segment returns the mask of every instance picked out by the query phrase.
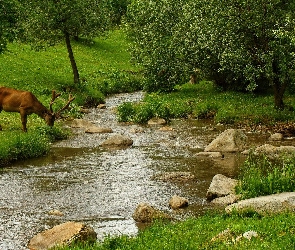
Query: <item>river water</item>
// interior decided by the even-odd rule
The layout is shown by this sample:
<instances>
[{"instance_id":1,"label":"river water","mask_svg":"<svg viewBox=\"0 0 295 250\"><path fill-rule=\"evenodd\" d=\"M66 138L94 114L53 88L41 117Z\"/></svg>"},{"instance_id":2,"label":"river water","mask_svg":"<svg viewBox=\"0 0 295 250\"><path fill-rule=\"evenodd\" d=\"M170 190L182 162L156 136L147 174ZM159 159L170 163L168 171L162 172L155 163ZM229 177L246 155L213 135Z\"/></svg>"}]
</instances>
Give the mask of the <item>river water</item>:
<instances>
[{"instance_id":1,"label":"river water","mask_svg":"<svg viewBox=\"0 0 295 250\"><path fill-rule=\"evenodd\" d=\"M157 208L173 214L177 218L184 218L188 216L196 216L213 207L206 200L206 192L214 175L220 173L230 177L236 177L238 173L238 167L243 158L238 155L225 155L224 159L201 158L194 155L201 150L220 133L227 128L223 126L214 126L209 121L187 120L174 120L168 125L174 129L170 131L160 131L158 126L145 126L121 124L117 122L114 108L123 102L129 101L134 102L142 100L142 93L120 94L108 98L106 104L107 108L102 110L94 109L83 118L99 126L112 128L115 133L127 135L132 138L134 142L132 146L124 149L106 149L99 146L101 142L113 134L87 134L81 129L76 129L74 135L69 139L53 144L49 155L41 158L19 162L13 165L0 169L0 250L24 250L29 240L39 232L66 221L77 221L84 222L93 227L101 240L105 235L136 234L141 226L132 219L132 214L139 203L146 202ZM184 182L162 181L152 178L156 174L173 171L186 171L194 175L195 179ZM168 203L170 198L175 194L185 197L189 200L189 207L179 212L174 212L169 209ZM52 210L60 210L65 215L60 217L48 214Z\"/></svg>"}]
</instances>

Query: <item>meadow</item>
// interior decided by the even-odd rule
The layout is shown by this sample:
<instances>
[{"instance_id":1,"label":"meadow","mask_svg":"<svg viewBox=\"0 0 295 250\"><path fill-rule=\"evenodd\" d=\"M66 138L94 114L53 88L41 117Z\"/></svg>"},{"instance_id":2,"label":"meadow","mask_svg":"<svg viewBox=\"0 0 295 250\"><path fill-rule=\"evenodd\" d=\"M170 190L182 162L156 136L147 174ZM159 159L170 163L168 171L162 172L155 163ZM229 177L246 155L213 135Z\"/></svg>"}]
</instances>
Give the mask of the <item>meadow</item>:
<instances>
[{"instance_id":1,"label":"meadow","mask_svg":"<svg viewBox=\"0 0 295 250\"><path fill-rule=\"evenodd\" d=\"M140 67L129 62L131 58L128 52L128 42L122 30L114 30L103 38L98 38L93 41L81 40L73 44L74 52L81 78L80 84L74 85L70 64L66 50L63 44L40 51L33 51L29 45L14 43L9 45L9 50L0 56L0 86L6 86L33 92L42 103L48 107L53 89L63 94L54 108L62 106L70 92L76 97L69 115L73 117L81 116L79 111L81 106L94 106L99 103L103 103L107 95L122 92L130 92L142 89L143 80ZM103 241L91 246L81 245L66 247L61 249L207 249L295 249L294 213L263 216L254 213L229 215L217 212L184 221L167 223L157 222L134 237L123 236L117 237L108 237ZM174 118L214 119L216 123L224 123L275 126L278 122L293 123L295 118L294 113L295 99L291 88L286 94L285 101L287 108L283 110L275 110L272 93L266 93L255 94L251 93L224 92L216 88L212 82L201 81L197 84L188 84L177 86L175 91L171 93L153 93L146 95L144 101L138 104L125 103L118 108L118 120L139 123L144 123L154 116L162 117L168 120ZM56 140L67 138L71 132L64 129L60 120L53 128L46 127L45 122L35 115L31 115L28 119L28 133L21 132L20 114L1 112L0 117L0 123L3 129L0 133L0 167L7 167L11 162L27 158L38 157L48 153L50 149L50 144ZM241 171L239 192L248 197L260 195L259 191L264 190L269 193L284 191L284 187L294 191L294 182L289 181L294 179L294 165L292 159L283 166L286 172L282 171L282 165L272 165L266 160L249 158L245 166ZM257 232L258 236L250 240L243 238L236 240L240 235L250 230ZM228 228L231 232L228 237L212 240L216 235ZM270 182L274 188L269 190ZM257 181L258 173L261 181Z\"/></svg>"},{"instance_id":2,"label":"meadow","mask_svg":"<svg viewBox=\"0 0 295 250\"><path fill-rule=\"evenodd\" d=\"M30 45L15 42L8 45L8 51L0 55L0 86L10 87L17 89L31 91L48 109L50 102L52 89L62 94L53 106L53 110L57 110L66 103L69 93L73 94L76 98L71 106L71 110L68 115L72 117L81 117L80 106L93 106L104 102L106 96L113 93L128 92L141 89L140 79L141 75L139 68L131 64L128 50L128 41L121 30L113 30L103 37L90 41L81 39L77 42L73 42L73 49L80 75L81 82L74 85L72 71L66 48L64 44L60 44L54 47L49 47L39 51L33 50ZM48 128L43 120L33 113L28 118L28 133L24 134L21 130L21 122L19 113L8 113L4 111L0 113L0 122L2 129L0 133L0 167L6 166L11 162L27 158L38 157L48 153L50 149L50 143L56 140L66 138L70 133L62 128L62 121L57 121L52 129ZM30 150L24 146L28 140L31 146Z\"/></svg>"}]
</instances>

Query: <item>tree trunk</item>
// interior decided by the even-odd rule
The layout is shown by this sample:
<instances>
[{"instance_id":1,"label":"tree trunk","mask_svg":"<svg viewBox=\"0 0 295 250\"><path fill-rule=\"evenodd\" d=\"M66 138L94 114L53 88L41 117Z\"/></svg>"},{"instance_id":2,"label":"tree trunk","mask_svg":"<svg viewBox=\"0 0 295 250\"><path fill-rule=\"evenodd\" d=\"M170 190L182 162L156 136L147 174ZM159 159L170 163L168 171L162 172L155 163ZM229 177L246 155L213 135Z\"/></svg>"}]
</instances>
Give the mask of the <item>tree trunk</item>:
<instances>
[{"instance_id":1,"label":"tree trunk","mask_svg":"<svg viewBox=\"0 0 295 250\"><path fill-rule=\"evenodd\" d=\"M65 35L66 44L72 68L74 77L74 83L79 83L80 81L78 69L76 64L72 48L70 40L70 36L68 32L65 31L64 33Z\"/></svg>"},{"instance_id":2,"label":"tree trunk","mask_svg":"<svg viewBox=\"0 0 295 250\"><path fill-rule=\"evenodd\" d=\"M287 83L282 83L280 84L277 79L276 80L273 85L274 91L275 108L280 109L284 109L284 105L283 98L287 85Z\"/></svg>"}]
</instances>

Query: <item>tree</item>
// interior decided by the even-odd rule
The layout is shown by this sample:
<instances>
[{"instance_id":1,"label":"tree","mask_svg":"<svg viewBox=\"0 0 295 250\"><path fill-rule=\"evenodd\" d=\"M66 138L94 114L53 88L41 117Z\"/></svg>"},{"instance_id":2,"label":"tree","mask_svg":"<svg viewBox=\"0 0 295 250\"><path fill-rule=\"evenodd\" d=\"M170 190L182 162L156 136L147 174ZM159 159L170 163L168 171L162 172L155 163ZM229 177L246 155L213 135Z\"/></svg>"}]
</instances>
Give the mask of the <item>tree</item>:
<instances>
[{"instance_id":1,"label":"tree","mask_svg":"<svg viewBox=\"0 0 295 250\"><path fill-rule=\"evenodd\" d=\"M195 69L199 69L211 80L224 89L245 90L254 91L258 89L265 91L272 87L274 92L274 102L276 108L284 108L283 96L287 86L294 83L295 57L295 2L283 0L211 0L207 1L199 0L164 0L158 1L139 0L133 1L128 11L128 26L134 42L134 56L145 67L149 81L154 81L154 91L164 88L168 90L174 89L171 85L178 83L182 84Z\"/></svg>"},{"instance_id":2,"label":"tree","mask_svg":"<svg viewBox=\"0 0 295 250\"><path fill-rule=\"evenodd\" d=\"M132 50L133 59L144 67L144 73L146 81L144 85L145 90L149 92L158 91L173 91L175 84L179 83L181 76L179 73L179 66L175 52L173 37L175 27L180 20L180 18L182 11L182 1L164 0L151 1L149 0L134 0L128 7L126 17L128 36L133 42L131 50Z\"/></svg>"},{"instance_id":3,"label":"tree","mask_svg":"<svg viewBox=\"0 0 295 250\"><path fill-rule=\"evenodd\" d=\"M187 6L185 13L191 13L190 9L192 6L196 13L189 30L190 40L195 39L194 54L196 66L207 72L208 76L225 89L231 88L236 89L259 90L266 90L271 86L274 91L274 102L276 108L284 108L283 96L287 86L294 82L295 58L295 35L294 31L295 19L294 17L295 5L294 1L272 0L254 0L242 1L231 0L227 1L219 0L212 0L208 2L206 7L202 1L197 1L190 6Z\"/></svg>"},{"instance_id":4,"label":"tree","mask_svg":"<svg viewBox=\"0 0 295 250\"><path fill-rule=\"evenodd\" d=\"M71 37L76 39L79 37L92 38L106 31L109 26L109 6L107 0L44 0L46 1L33 0L29 1L21 0L23 8L23 21L21 25L23 33L23 38L32 43L36 48L44 46L52 46L62 41L65 41L74 76L74 82L79 84L80 78L71 43Z\"/></svg>"},{"instance_id":5,"label":"tree","mask_svg":"<svg viewBox=\"0 0 295 250\"><path fill-rule=\"evenodd\" d=\"M2 53L6 48L8 42L13 40L15 36L17 17L17 4L15 1L11 0L0 0L0 53Z\"/></svg>"}]
</instances>

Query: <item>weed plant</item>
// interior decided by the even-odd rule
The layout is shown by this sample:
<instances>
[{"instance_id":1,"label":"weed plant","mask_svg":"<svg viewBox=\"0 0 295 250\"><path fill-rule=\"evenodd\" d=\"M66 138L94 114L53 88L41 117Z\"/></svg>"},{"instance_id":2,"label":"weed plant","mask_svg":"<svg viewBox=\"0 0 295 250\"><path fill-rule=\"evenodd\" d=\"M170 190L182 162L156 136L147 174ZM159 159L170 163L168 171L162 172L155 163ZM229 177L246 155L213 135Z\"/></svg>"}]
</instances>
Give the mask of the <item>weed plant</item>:
<instances>
[{"instance_id":1,"label":"weed plant","mask_svg":"<svg viewBox=\"0 0 295 250\"><path fill-rule=\"evenodd\" d=\"M217 122L229 124L235 123L252 124L272 124L279 121L295 121L295 113L293 108L295 105L295 100L293 96L287 94L285 97L286 106L290 107L283 110L278 110L274 108L273 96L269 94L262 95L250 93L234 92L224 92L218 89L212 82L203 81L197 84L187 84L177 87L176 91L168 94L158 93L147 94L143 102L135 104L122 104L118 109L118 119L121 121L127 121L139 123L144 123L152 117L159 117L167 119L174 118L182 118L191 117L201 119L213 118Z\"/></svg>"},{"instance_id":2,"label":"weed plant","mask_svg":"<svg viewBox=\"0 0 295 250\"><path fill-rule=\"evenodd\" d=\"M295 157L291 158L281 158L280 160L272 161L266 156L256 156L252 153L247 159L242 166L240 170L239 184L236 189L237 193L241 194L244 199L273 194L284 192L295 192Z\"/></svg>"}]
</instances>

